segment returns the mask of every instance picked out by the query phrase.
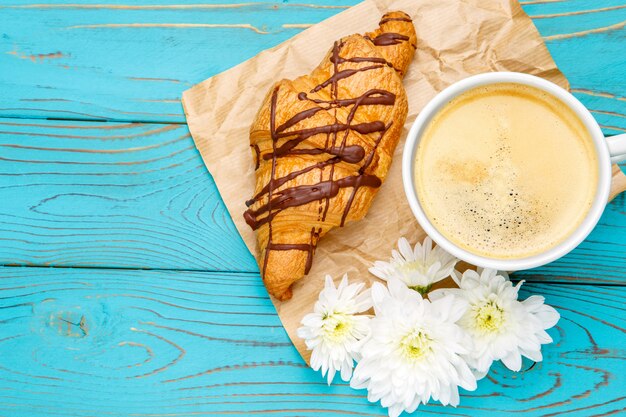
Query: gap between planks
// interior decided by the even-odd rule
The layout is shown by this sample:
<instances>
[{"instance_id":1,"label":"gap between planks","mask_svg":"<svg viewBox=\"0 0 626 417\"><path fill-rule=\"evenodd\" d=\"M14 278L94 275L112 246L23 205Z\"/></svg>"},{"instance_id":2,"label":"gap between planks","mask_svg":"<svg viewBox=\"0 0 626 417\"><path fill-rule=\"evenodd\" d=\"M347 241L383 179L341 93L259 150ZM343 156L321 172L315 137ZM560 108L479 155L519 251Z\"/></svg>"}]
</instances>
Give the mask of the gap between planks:
<instances>
[{"instance_id":1,"label":"gap between planks","mask_svg":"<svg viewBox=\"0 0 626 417\"><path fill-rule=\"evenodd\" d=\"M67 4L40 4L0 6L0 8L27 9L103 9L126 10L171 10L194 9L232 9L250 7L270 7L276 9L281 7L292 8L332 9L346 9L353 6L349 5L319 5L307 3L261 3L246 2L242 3L220 4L181 4L159 5L127 5L105 4L79 4L75 3Z\"/></svg>"},{"instance_id":2,"label":"gap between planks","mask_svg":"<svg viewBox=\"0 0 626 417\"><path fill-rule=\"evenodd\" d=\"M0 264L0 272L4 268L23 268L46 269L62 269L81 270L98 270L121 271L137 271L160 272L182 272L195 273L237 275L244 275L255 276L259 275L259 272L243 271L229 271L223 270L201 269L173 268L156 268L140 267L108 266L98 266L80 265L76 266L66 265L44 265L22 264Z\"/></svg>"},{"instance_id":3,"label":"gap between planks","mask_svg":"<svg viewBox=\"0 0 626 417\"><path fill-rule=\"evenodd\" d=\"M172 121L152 120L148 120L134 119L136 120L123 119L92 117L94 118L62 117L45 117L27 116L5 115L0 115L0 120L7 119L11 119L41 121L53 121L76 122L103 123L114 123L137 124L157 124L170 125L174 124L179 125L187 125L186 121Z\"/></svg>"},{"instance_id":4,"label":"gap between planks","mask_svg":"<svg viewBox=\"0 0 626 417\"><path fill-rule=\"evenodd\" d=\"M33 265L11 264L0 264L0 274L4 268L13 268L54 269L60 269L104 271L135 271L158 272L169 272L184 273L207 274L238 275L248 276L252 277L259 276L259 272L241 271L207 270L199 269L155 268L124 267L104 266L76 266L54 265ZM517 278L514 274L511 280L515 283L524 280L527 284L548 285L581 286L616 287L626 287L626 284L597 282L588 281L583 278L579 281L552 280L548 278L537 280L532 277L523 277Z\"/></svg>"}]
</instances>

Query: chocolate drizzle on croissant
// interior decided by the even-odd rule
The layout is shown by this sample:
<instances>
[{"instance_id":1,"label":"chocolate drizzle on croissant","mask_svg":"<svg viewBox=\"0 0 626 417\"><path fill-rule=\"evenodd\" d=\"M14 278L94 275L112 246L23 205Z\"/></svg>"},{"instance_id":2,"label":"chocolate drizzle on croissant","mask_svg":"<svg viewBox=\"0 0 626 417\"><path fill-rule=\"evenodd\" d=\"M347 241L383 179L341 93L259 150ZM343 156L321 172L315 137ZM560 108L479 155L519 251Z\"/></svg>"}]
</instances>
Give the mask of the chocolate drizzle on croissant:
<instances>
[{"instance_id":1,"label":"chocolate drizzle on croissant","mask_svg":"<svg viewBox=\"0 0 626 417\"><path fill-rule=\"evenodd\" d=\"M392 12L383 16L378 31L358 38L350 37L335 42L328 57L330 74L306 91L297 92L293 106L297 108L307 107L278 124L278 114L290 114L290 104L278 99L294 95L290 88L294 83L284 81L276 85L259 113L251 131L251 146L254 150L257 173L265 164L264 173L257 174L257 192L248 202L244 217L249 226L258 233L265 225L268 234L259 237L262 254L261 270L269 292L281 299L291 298L290 286L292 282L309 272L314 252L320 237L334 226L343 226L348 218L358 192L363 187L374 190L380 187L387 170L375 156L383 139L393 146L387 153L392 154L406 115L406 100L400 83L392 79L396 93L376 85L355 97L344 96L354 75L378 71L378 79L396 78L405 72L414 49L415 33L410 18L402 12ZM305 235L281 228L279 234L283 236L296 233L298 242L277 240L274 222L281 213L317 202L316 216L305 215L311 224L294 224L295 229L307 227ZM373 119L365 121L362 114L357 121L357 113L369 114L382 107L398 110L391 119L387 110L383 120ZM298 266L303 259L299 256L283 257L276 255L276 262L270 262L271 253L296 251L306 254L303 266ZM327 218L331 204L339 200L342 206L340 219L335 217L329 224ZM375 56L349 56L343 53L348 43L352 51L360 48ZM254 140L253 135L259 125L266 127L270 137L262 136L264 140ZM396 47L387 55L375 52L377 47ZM370 202L372 198L359 204L361 218ZM397 121L401 125L392 129L394 137L387 140L385 136ZM269 169L269 179L259 188L258 178L266 176ZM402 29L403 33L384 31L383 25L393 29ZM396 106L398 91L402 94L402 106ZM320 118L330 118L331 123L317 124ZM287 173L277 174L286 167L294 167ZM352 189L338 200L343 189ZM410 47L396 49L403 43ZM269 117L264 113L269 106ZM371 47L362 43L368 41ZM353 139L354 134L360 142Z\"/></svg>"}]
</instances>

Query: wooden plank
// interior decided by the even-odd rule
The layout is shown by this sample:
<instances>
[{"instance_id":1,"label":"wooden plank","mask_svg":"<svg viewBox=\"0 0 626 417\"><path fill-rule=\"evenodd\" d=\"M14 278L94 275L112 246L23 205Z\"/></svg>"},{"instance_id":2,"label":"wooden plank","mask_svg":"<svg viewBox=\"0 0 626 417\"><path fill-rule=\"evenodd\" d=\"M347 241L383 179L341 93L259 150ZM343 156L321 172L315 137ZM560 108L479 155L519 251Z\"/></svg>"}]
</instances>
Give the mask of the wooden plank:
<instances>
[{"instance_id":1,"label":"wooden plank","mask_svg":"<svg viewBox=\"0 0 626 417\"><path fill-rule=\"evenodd\" d=\"M215 0L201 4L192 0L172 2L164 0L143 2L79 0L70 5L60 2L41 5L28 0L16 0L0 7L0 89L0 115L14 117L101 119L125 121L164 121L182 123L184 119L179 101L182 90L287 39L307 27L339 12L358 0L313 0L305 4L255 1ZM626 131L623 100L626 96L626 86L621 80L626 68L626 59L623 53L626 13L622 0L604 0L600 6L595 0L546 1L524 0L524 7L547 40L548 47L583 102L600 113L595 113L608 135ZM24 30L24 21L29 21L28 30Z\"/></svg>"},{"instance_id":2,"label":"wooden plank","mask_svg":"<svg viewBox=\"0 0 626 417\"><path fill-rule=\"evenodd\" d=\"M299 16L307 21L318 22L344 9L332 6L333 1L318 1L311 5L253 2L238 3L232 0L211 2L187 8L169 7L161 2L145 2L149 4L161 3L162 8L139 8L132 2L127 2L129 7L112 7L106 6L68 8L63 5L34 5L20 1L22 8L4 7L0 9L0 26L4 35L0 40L0 85L5 93L0 97L0 116L57 117L79 119L105 118L110 120L183 122L184 118L179 99L183 91L195 83L231 67L287 39L303 29L299 28L282 28L283 24L293 22L293 16ZM24 31L23 21L29 21L29 31ZM193 6L195 1L174 2Z\"/></svg>"},{"instance_id":3,"label":"wooden plank","mask_svg":"<svg viewBox=\"0 0 626 417\"><path fill-rule=\"evenodd\" d=\"M0 414L13 416L148 416L233 415L384 416L381 407L368 404L362 391L353 391L344 383L327 387L320 375L306 368L285 334L257 275L241 274L39 268L0 268L0 318L3 328L0 344ZM545 363L524 363L524 372L515 374L498 365L475 393L463 393L462 406L456 409L430 405L419 409L426 414L475 416L509 412L521 415L608 415L624 408L623 388L626 378L623 358L626 289L622 287L555 285L526 285L523 298L532 293L545 294L548 302L556 306L562 315L558 328L549 332L556 342L544 349Z\"/></svg>"},{"instance_id":4,"label":"wooden plank","mask_svg":"<svg viewBox=\"0 0 626 417\"><path fill-rule=\"evenodd\" d=\"M626 265L626 193L623 193L608 205L599 223L586 240L570 253L564 257L545 266L525 271L520 271L515 274L516 278L529 280L563 282L607 283L626 284L626 274L623 269Z\"/></svg>"},{"instance_id":5,"label":"wooden plank","mask_svg":"<svg viewBox=\"0 0 626 417\"><path fill-rule=\"evenodd\" d=\"M257 271L256 263L241 240L196 149L185 125L97 123L0 119L0 254L0 264L128 267Z\"/></svg>"},{"instance_id":6,"label":"wooden plank","mask_svg":"<svg viewBox=\"0 0 626 417\"><path fill-rule=\"evenodd\" d=\"M0 226L3 231L0 240L0 264L211 270L257 272L256 263L246 249L234 227L211 178L194 147L186 126L171 124L132 124L12 119L0 119L0 202ZM540 280L626 283L626 197L622 195L612 202L589 239L568 256L546 267L523 273L525 279Z\"/></svg>"}]
</instances>

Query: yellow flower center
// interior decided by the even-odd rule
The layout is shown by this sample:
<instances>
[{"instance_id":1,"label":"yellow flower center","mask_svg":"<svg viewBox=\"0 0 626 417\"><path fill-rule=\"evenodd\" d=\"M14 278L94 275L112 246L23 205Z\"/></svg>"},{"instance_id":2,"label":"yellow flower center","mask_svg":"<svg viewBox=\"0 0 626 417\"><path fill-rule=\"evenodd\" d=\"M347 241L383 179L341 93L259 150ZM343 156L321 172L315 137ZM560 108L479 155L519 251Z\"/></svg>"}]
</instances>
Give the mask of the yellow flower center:
<instances>
[{"instance_id":1,"label":"yellow flower center","mask_svg":"<svg viewBox=\"0 0 626 417\"><path fill-rule=\"evenodd\" d=\"M475 312L475 326L480 330L487 333L491 333L500 331L505 321L505 317L504 310L494 301L488 301L481 305Z\"/></svg>"},{"instance_id":2,"label":"yellow flower center","mask_svg":"<svg viewBox=\"0 0 626 417\"><path fill-rule=\"evenodd\" d=\"M405 358L412 360L418 360L422 358L431 351L432 338L431 340L428 335L421 331L413 331L405 336L400 342L401 350Z\"/></svg>"},{"instance_id":3,"label":"yellow flower center","mask_svg":"<svg viewBox=\"0 0 626 417\"><path fill-rule=\"evenodd\" d=\"M427 273L428 267L420 260L413 260L415 261L406 262L399 266L399 268L402 272L406 273L410 272L417 271L423 274Z\"/></svg>"},{"instance_id":4,"label":"yellow flower center","mask_svg":"<svg viewBox=\"0 0 626 417\"><path fill-rule=\"evenodd\" d=\"M325 338L329 341L337 343L343 341L348 334L352 331L353 325L351 318L347 315L342 313L331 313L323 317L323 331Z\"/></svg>"}]
</instances>

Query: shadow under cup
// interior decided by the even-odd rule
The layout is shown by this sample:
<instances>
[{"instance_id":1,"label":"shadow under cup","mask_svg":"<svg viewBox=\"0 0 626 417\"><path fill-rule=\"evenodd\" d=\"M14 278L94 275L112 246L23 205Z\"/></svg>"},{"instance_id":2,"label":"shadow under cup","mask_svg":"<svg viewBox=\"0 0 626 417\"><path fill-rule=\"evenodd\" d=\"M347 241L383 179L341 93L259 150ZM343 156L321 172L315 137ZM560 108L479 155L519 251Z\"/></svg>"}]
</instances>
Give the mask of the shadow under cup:
<instances>
[{"instance_id":1,"label":"shadow under cup","mask_svg":"<svg viewBox=\"0 0 626 417\"><path fill-rule=\"evenodd\" d=\"M586 108L568 92L550 82L530 75L515 73L489 73L471 77L454 84L439 93L420 113L408 135L403 156L403 182L408 201L415 216L426 233L445 250L462 260L478 266L510 271L532 268L551 262L572 250L589 234L601 216L608 199L611 177L610 157L600 128Z\"/></svg>"}]
</instances>

